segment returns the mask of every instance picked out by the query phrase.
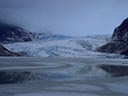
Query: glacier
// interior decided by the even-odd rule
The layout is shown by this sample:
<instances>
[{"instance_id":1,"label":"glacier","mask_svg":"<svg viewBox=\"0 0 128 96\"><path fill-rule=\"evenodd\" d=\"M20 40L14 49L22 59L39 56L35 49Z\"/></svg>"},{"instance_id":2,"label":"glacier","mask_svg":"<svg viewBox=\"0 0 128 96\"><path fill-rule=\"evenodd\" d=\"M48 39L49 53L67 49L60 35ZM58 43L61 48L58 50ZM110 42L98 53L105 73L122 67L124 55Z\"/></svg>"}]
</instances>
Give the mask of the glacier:
<instances>
[{"instance_id":1,"label":"glacier","mask_svg":"<svg viewBox=\"0 0 128 96\"><path fill-rule=\"evenodd\" d=\"M22 52L31 57L84 57L88 58L93 57L102 57L106 58L107 57L114 58L121 57L120 55L116 54L112 54L100 53L95 51L96 49L97 48L109 41L109 36L105 35L101 36L91 36L79 37L75 37L60 35L50 35L52 36L46 35L41 35L39 39L31 42L11 43L13 44L4 44L5 47L14 52Z\"/></svg>"}]
</instances>

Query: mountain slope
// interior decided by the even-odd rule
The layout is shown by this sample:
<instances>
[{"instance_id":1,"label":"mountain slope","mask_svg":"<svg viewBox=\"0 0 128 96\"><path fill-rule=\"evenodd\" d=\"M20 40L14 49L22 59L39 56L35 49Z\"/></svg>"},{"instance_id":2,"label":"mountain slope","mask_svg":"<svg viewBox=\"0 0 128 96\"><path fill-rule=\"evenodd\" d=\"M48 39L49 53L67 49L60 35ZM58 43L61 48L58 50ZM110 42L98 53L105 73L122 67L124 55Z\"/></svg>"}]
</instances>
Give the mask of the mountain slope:
<instances>
[{"instance_id":1,"label":"mountain slope","mask_svg":"<svg viewBox=\"0 0 128 96\"><path fill-rule=\"evenodd\" d=\"M20 27L14 25L8 24L1 22L0 23L0 42L3 43L8 43L21 42L32 41L35 37L36 39L36 35L35 34L28 31Z\"/></svg>"},{"instance_id":2,"label":"mountain slope","mask_svg":"<svg viewBox=\"0 0 128 96\"><path fill-rule=\"evenodd\" d=\"M124 20L121 24L121 25L116 28L115 29L113 33L112 38L110 42L98 48L97 51L102 52L111 53L115 53L119 54L128 55L128 18Z\"/></svg>"},{"instance_id":3,"label":"mountain slope","mask_svg":"<svg viewBox=\"0 0 128 96\"><path fill-rule=\"evenodd\" d=\"M21 56L21 54L13 52L12 52L7 49L2 45L0 43L0 56Z\"/></svg>"}]
</instances>

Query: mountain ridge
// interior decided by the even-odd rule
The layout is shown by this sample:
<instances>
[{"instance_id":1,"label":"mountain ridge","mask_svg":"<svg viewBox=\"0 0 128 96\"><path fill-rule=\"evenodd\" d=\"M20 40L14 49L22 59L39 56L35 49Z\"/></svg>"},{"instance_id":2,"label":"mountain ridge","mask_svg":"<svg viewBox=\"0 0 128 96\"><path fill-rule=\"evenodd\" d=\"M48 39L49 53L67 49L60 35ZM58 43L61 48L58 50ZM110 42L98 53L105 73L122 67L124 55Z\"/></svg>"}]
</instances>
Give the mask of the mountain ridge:
<instances>
[{"instance_id":1,"label":"mountain ridge","mask_svg":"<svg viewBox=\"0 0 128 96\"><path fill-rule=\"evenodd\" d=\"M114 31L112 36L111 41L102 46L98 48L97 49L98 52L113 53L125 55L128 55L128 18L127 18L117 27L116 27Z\"/></svg>"},{"instance_id":2,"label":"mountain ridge","mask_svg":"<svg viewBox=\"0 0 128 96\"><path fill-rule=\"evenodd\" d=\"M2 43L10 43L19 42L23 42L32 41L35 37L36 39L36 37L35 33L30 32L18 26L13 25L1 22L0 23L0 38L1 36L0 41Z\"/></svg>"}]
</instances>

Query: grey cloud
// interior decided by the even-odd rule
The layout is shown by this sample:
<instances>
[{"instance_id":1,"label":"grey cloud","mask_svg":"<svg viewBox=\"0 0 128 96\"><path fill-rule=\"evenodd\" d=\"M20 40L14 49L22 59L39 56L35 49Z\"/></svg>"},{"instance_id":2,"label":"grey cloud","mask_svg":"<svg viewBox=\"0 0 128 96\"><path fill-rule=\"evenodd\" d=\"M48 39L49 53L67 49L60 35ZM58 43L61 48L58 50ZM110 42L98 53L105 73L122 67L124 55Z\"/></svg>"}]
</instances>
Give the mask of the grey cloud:
<instances>
[{"instance_id":1,"label":"grey cloud","mask_svg":"<svg viewBox=\"0 0 128 96\"><path fill-rule=\"evenodd\" d=\"M81 35L102 34L111 34L114 28L115 27L120 24L122 20L128 16L127 10L128 8L127 4L128 0L0 0L0 20L18 25L23 27L31 31L38 32L38 31L47 29L52 31L53 32L61 34L75 35Z\"/></svg>"}]
</instances>

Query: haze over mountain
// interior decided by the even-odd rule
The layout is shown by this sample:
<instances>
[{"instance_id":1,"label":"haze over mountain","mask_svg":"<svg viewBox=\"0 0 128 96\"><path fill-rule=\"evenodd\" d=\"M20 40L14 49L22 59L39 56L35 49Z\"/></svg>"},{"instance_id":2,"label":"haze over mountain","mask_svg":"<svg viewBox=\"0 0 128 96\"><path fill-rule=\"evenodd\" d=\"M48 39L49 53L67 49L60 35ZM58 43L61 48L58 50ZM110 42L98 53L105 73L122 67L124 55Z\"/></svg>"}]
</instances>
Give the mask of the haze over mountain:
<instances>
[{"instance_id":1,"label":"haze over mountain","mask_svg":"<svg viewBox=\"0 0 128 96\"><path fill-rule=\"evenodd\" d=\"M128 8L127 4L128 2L127 0L77 0L0 0L0 18L2 21L20 26L28 30L35 32L42 32L46 30L48 30L55 33L70 35L79 36L87 35L100 34L112 34L113 30L122 20L128 16L127 10Z\"/></svg>"}]
</instances>

